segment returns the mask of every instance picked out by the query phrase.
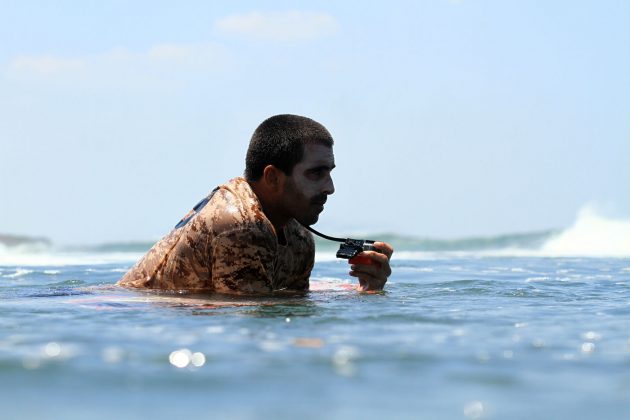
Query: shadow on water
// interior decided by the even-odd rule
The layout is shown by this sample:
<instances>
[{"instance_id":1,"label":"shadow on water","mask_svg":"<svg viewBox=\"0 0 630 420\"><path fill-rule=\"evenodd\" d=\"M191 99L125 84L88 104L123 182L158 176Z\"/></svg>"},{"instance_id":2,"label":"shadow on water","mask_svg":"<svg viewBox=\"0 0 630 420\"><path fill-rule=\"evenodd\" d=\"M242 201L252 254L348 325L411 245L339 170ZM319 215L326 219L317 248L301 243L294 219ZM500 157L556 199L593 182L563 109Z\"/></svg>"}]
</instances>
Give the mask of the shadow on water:
<instances>
[{"instance_id":1,"label":"shadow on water","mask_svg":"<svg viewBox=\"0 0 630 420\"><path fill-rule=\"evenodd\" d=\"M191 315L202 316L224 315L228 313L259 318L312 316L318 313L322 297L326 293L314 292L285 293L262 296L241 296L203 293L190 293L175 291L129 290L114 285L73 288L60 288L26 294L22 297L38 297L71 296L66 303L96 310L125 310L136 311L150 308L178 310Z\"/></svg>"},{"instance_id":2,"label":"shadow on water","mask_svg":"<svg viewBox=\"0 0 630 420\"><path fill-rule=\"evenodd\" d=\"M309 317L318 315L322 310L318 304L305 298L299 301L287 302L277 302L273 304L262 305L243 312L242 314L262 318L274 318L283 317L287 318L300 317Z\"/></svg>"}]
</instances>

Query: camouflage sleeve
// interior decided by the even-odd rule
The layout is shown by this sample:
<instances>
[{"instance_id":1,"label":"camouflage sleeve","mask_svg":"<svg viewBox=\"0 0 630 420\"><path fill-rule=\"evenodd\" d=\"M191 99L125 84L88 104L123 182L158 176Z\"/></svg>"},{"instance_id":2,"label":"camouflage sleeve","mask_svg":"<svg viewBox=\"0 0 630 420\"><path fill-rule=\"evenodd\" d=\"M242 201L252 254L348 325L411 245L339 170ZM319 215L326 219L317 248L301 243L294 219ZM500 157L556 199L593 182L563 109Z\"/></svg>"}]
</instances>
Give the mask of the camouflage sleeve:
<instances>
[{"instance_id":1,"label":"camouflage sleeve","mask_svg":"<svg viewBox=\"0 0 630 420\"><path fill-rule=\"evenodd\" d=\"M309 252L307 249L303 251L306 256L302 265L303 271L297 275L292 284L290 289L297 290L309 290L309 281L312 270L314 266L314 250L312 247Z\"/></svg>"},{"instance_id":2,"label":"camouflage sleeve","mask_svg":"<svg viewBox=\"0 0 630 420\"><path fill-rule=\"evenodd\" d=\"M269 292L273 290L274 254L273 244L261 232L251 229L239 229L221 233L214 238L212 245L212 280L215 291L222 293L252 293Z\"/></svg>"},{"instance_id":3,"label":"camouflage sleeve","mask_svg":"<svg viewBox=\"0 0 630 420\"><path fill-rule=\"evenodd\" d=\"M288 276L290 282L287 287L294 290L309 290L309 281L312 270L314 266L315 252L315 245L312 234L296 223L293 223L294 235L291 248L294 255L292 267L294 267L293 272Z\"/></svg>"},{"instance_id":4,"label":"camouflage sleeve","mask_svg":"<svg viewBox=\"0 0 630 420\"><path fill-rule=\"evenodd\" d=\"M294 286L295 290L309 290L309 281L312 270L314 266L314 252L312 252L308 261L306 267L305 271L300 275L296 281Z\"/></svg>"}]
</instances>

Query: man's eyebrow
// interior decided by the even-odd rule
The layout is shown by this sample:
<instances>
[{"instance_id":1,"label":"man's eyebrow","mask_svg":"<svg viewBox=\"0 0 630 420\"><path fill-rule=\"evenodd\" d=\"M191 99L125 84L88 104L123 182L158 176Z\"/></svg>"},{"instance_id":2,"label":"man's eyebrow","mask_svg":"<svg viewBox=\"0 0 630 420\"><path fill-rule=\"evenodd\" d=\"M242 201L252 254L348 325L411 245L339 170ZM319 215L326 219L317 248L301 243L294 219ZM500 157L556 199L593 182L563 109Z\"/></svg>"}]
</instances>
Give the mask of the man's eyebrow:
<instances>
[{"instance_id":1,"label":"man's eyebrow","mask_svg":"<svg viewBox=\"0 0 630 420\"><path fill-rule=\"evenodd\" d=\"M332 171L336 166L334 163L332 166L326 165L319 165L308 169L308 171L316 171L321 170L323 169Z\"/></svg>"}]
</instances>

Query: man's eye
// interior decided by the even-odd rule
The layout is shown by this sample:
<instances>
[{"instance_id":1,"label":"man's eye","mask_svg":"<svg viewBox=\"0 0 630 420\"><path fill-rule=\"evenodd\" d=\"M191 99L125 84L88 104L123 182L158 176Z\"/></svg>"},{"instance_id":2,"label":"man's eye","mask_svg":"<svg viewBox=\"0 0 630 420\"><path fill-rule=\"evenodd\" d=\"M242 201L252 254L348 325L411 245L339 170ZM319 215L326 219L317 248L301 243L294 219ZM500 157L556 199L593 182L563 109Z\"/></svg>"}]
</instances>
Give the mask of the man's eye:
<instances>
[{"instance_id":1,"label":"man's eye","mask_svg":"<svg viewBox=\"0 0 630 420\"><path fill-rule=\"evenodd\" d=\"M326 174L326 170L324 169L317 169L310 171L310 173L311 177L316 178L321 178L325 176Z\"/></svg>"}]
</instances>

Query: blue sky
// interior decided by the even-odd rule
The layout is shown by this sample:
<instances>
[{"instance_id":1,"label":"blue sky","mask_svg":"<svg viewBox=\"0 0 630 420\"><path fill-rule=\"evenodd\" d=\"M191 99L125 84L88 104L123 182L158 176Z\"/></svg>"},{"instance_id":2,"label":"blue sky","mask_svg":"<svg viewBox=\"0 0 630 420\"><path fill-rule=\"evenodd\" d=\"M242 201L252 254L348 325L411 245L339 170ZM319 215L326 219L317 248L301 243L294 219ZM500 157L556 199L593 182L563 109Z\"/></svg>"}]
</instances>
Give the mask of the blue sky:
<instances>
[{"instance_id":1,"label":"blue sky","mask_svg":"<svg viewBox=\"0 0 630 420\"><path fill-rule=\"evenodd\" d=\"M514 1L435 0L417 2L249 1L213 2L100 1L0 2L0 232L46 236L62 244L155 239L161 236L212 187L242 173L247 142L256 126L269 115L291 113L310 116L327 126L336 140L335 192L317 226L331 234L386 231L430 237L459 237L566 227L572 223L579 209L590 203L612 217L630 217L630 3L623 1Z\"/></svg>"}]
</instances>

